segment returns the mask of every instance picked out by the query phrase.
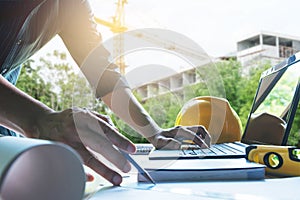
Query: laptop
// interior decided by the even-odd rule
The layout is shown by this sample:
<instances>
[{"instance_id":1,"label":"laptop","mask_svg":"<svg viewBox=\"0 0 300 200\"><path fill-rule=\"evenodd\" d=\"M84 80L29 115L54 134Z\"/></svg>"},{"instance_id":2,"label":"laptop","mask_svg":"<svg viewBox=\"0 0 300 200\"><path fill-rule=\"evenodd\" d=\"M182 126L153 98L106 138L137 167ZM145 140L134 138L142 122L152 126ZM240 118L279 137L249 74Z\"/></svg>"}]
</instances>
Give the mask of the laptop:
<instances>
[{"instance_id":1,"label":"laptop","mask_svg":"<svg viewBox=\"0 0 300 200\"><path fill-rule=\"evenodd\" d=\"M260 79L253 102L244 131L241 142L224 143L212 145L210 148L205 149L189 147L180 149L182 150L159 150L153 149L149 154L149 159L177 159L200 158L244 158L246 155L245 151L247 146L254 144L287 145L288 138L293 122L299 101L300 93L300 52L299 52L267 70L262 73ZM275 132L265 134L261 131L257 131L266 126L259 126L259 120L268 117L272 119L280 120L279 128L273 127ZM272 128L273 125L266 125L267 128Z\"/></svg>"}]
</instances>

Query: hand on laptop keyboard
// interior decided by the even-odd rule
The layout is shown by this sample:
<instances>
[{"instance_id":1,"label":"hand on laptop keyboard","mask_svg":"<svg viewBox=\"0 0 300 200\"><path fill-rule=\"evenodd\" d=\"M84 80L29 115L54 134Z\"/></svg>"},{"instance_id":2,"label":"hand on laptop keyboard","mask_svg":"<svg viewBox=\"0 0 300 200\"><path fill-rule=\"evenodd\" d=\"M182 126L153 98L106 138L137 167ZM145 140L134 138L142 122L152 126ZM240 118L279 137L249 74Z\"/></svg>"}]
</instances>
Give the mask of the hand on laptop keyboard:
<instances>
[{"instance_id":1,"label":"hand on laptop keyboard","mask_svg":"<svg viewBox=\"0 0 300 200\"><path fill-rule=\"evenodd\" d=\"M150 138L149 139L150 142L158 149L180 149L183 144L187 141L191 141L193 144L198 146L202 148L206 148L210 146L211 144L211 138L205 127L198 125L196 126L178 126L168 129L163 129L157 134Z\"/></svg>"}]
</instances>

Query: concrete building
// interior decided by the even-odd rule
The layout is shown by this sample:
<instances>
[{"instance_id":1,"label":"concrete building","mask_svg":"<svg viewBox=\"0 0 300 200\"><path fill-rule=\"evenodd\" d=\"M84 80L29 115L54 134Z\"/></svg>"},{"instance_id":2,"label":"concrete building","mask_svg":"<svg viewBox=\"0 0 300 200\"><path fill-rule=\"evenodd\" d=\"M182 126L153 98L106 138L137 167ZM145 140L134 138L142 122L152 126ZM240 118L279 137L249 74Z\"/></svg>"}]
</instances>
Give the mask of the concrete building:
<instances>
[{"instance_id":1,"label":"concrete building","mask_svg":"<svg viewBox=\"0 0 300 200\"><path fill-rule=\"evenodd\" d=\"M170 92L174 93L178 96L184 97L183 96L183 91L185 86L199 83L202 81L197 72L195 68L183 71L171 76L169 76L159 80L153 81L151 83L147 83L136 88L135 89L138 94L142 99L144 101L145 101L150 98L152 98L158 95L162 95Z\"/></svg>"},{"instance_id":2,"label":"concrete building","mask_svg":"<svg viewBox=\"0 0 300 200\"><path fill-rule=\"evenodd\" d=\"M298 37L291 36L280 34L263 31L259 33L253 34L243 38L237 42L237 52L236 56L238 61L241 63L245 70L249 69L252 66L257 64L257 62L270 61L272 65L276 64L280 62L284 59L294 54L300 50L300 38Z\"/></svg>"},{"instance_id":3,"label":"concrete building","mask_svg":"<svg viewBox=\"0 0 300 200\"><path fill-rule=\"evenodd\" d=\"M237 42L237 51L228 55L228 56L221 57L215 60L224 60L231 58L236 59L242 64L245 74L252 66L256 66L260 62L269 61L272 65L276 64L280 62L284 59L294 54L300 50L300 38L286 35L262 31L263 32L256 33L243 38ZM170 92L176 93L179 95L183 96L183 90L186 85L190 85L199 83L201 81L200 77L196 74L197 69L188 69L172 76L166 77L159 80L152 81L151 83L146 83L135 88L137 92L144 101L150 98Z\"/></svg>"}]
</instances>

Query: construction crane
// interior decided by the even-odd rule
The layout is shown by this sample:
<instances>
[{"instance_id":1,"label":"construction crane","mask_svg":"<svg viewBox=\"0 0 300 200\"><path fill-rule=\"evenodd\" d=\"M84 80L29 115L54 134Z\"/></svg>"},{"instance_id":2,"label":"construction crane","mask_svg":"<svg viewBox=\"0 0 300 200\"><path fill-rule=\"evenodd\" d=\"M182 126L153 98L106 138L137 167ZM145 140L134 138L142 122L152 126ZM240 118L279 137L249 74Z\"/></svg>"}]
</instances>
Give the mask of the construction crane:
<instances>
[{"instance_id":1,"label":"construction crane","mask_svg":"<svg viewBox=\"0 0 300 200\"><path fill-rule=\"evenodd\" d=\"M109 27L112 32L116 34L113 40L113 56L116 60L115 62L119 67L120 73L124 75L126 66L124 59L124 36L123 32L127 31L129 29L124 25L125 21L125 16L124 7L126 3L127 5L127 0L118 0L116 9L115 14L112 18L112 21L107 21L102 19L98 17L95 17L95 21L99 24ZM171 40L167 37L162 37L146 30L138 32L134 31L128 34L133 34L133 36L137 38L150 43L157 47L160 47L186 56L192 59L197 61L196 63L201 65L206 64L211 61L207 58L209 57L204 51L202 52L196 49L196 50L183 44L179 41L175 42ZM162 34L163 36L166 34Z\"/></svg>"},{"instance_id":2,"label":"construction crane","mask_svg":"<svg viewBox=\"0 0 300 200\"><path fill-rule=\"evenodd\" d=\"M121 33L125 32L128 28L124 26L125 20L125 16L124 7L126 3L127 5L127 0L118 0L117 3L117 7L114 15L111 22L95 17L95 21L99 24L103 25L110 28L111 31L115 34L116 34L114 38L113 37L114 47L113 57L117 59L116 60L115 63L119 66L120 72L121 74L125 74L125 67L126 67L123 54L124 50L124 41L123 36Z\"/></svg>"}]
</instances>

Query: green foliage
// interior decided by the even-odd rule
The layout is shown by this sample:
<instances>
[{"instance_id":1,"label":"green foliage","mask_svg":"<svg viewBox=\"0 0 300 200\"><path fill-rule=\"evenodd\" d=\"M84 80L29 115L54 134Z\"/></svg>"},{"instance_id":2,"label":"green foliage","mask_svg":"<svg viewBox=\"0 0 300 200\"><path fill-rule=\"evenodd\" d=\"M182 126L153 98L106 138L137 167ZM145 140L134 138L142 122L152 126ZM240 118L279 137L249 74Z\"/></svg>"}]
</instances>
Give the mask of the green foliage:
<instances>
[{"instance_id":1,"label":"green foliage","mask_svg":"<svg viewBox=\"0 0 300 200\"><path fill-rule=\"evenodd\" d=\"M160 127L164 128L168 128L174 126L176 117L181 108L183 104L183 103L180 97L176 96L176 94L169 93L167 94L150 99L149 100L145 102L144 107L155 120Z\"/></svg>"},{"instance_id":2,"label":"green foliage","mask_svg":"<svg viewBox=\"0 0 300 200\"><path fill-rule=\"evenodd\" d=\"M238 101L239 105L240 105L238 110L237 111L238 115L239 115L243 125L245 127L253 102L254 96L256 92L258 85L259 80L262 72L266 70L271 67L270 63L262 63L256 67L252 67L249 72L249 75L243 77L243 82L239 83L243 86L239 92L238 90L240 97Z\"/></svg>"},{"instance_id":3,"label":"green foliage","mask_svg":"<svg viewBox=\"0 0 300 200\"><path fill-rule=\"evenodd\" d=\"M225 90L225 97L230 103L234 110L238 111L239 110L241 106L239 102L240 94L244 80L243 81L242 71L242 67L240 63L234 60L228 60L230 61L225 61L216 63L217 69L222 79L224 88Z\"/></svg>"},{"instance_id":4,"label":"green foliage","mask_svg":"<svg viewBox=\"0 0 300 200\"><path fill-rule=\"evenodd\" d=\"M20 89L34 98L42 102L48 106L52 108L58 107L58 95L54 92L50 89L52 89L52 85L48 82L45 81L41 76L39 72L41 71L41 67L34 68L30 65L35 62L33 60L29 60L23 64L22 67L21 74L17 82L16 86Z\"/></svg>"},{"instance_id":5,"label":"green foliage","mask_svg":"<svg viewBox=\"0 0 300 200\"><path fill-rule=\"evenodd\" d=\"M153 118L160 127L164 128L168 128L174 126L175 122L175 117L179 111L183 103L179 96L169 93L167 94L150 99L143 103L143 106ZM121 120L113 115L111 117L122 134L124 135L132 141L136 143L145 143L148 141L147 140ZM142 101L141 100L138 95L139 94L135 94L138 100Z\"/></svg>"},{"instance_id":6,"label":"green foliage","mask_svg":"<svg viewBox=\"0 0 300 200\"><path fill-rule=\"evenodd\" d=\"M113 122L121 134L122 134L132 141L132 142L137 143L147 143L148 141L142 136L128 125L125 123L120 119L113 114L111 112L110 116Z\"/></svg>"},{"instance_id":7,"label":"green foliage","mask_svg":"<svg viewBox=\"0 0 300 200\"><path fill-rule=\"evenodd\" d=\"M206 95L218 97L225 97L226 93L224 86L223 79L220 74L218 66L213 63L211 63L206 65L196 68L196 72L201 81L198 85L199 88L196 89L195 94L195 95L200 96Z\"/></svg>"},{"instance_id":8,"label":"green foliage","mask_svg":"<svg viewBox=\"0 0 300 200\"><path fill-rule=\"evenodd\" d=\"M49 54L45 57L40 58L40 62L36 63L32 60L25 62L22 69L21 74L17 83L17 87L19 88L36 99L39 100L51 108L57 111L76 106L77 107L83 107L95 110L101 113L106 112L106 106L96 99L94 94L87 81L83 75L79 73L79 70L69 64L66 58L66 54L54 50L53 54Z\"/></svg>"},{"instance_id":9,"label":"green foliage","mask_svg":"<svg viewBox=\"0 0 300 200\"><path fill-rule=\"evenodd\" d=\"M162 128L168 128L174 126L176 117L179 111L187 101L194 97L212 95L224 97L225 96L239 116L244 127L247 120L248 116L257 87L258 81L262 72L270 67L270 63L260 63L256 67L252 67L248 73L245 72L240 63L234 60L229 60L216 63L212 71L209 65L198 69L198 75L204 82L184 87L184 95L180 95L180 93L172 92L148 100L144 102L135 94L138 99L153 118ZM40 59L40 63L36 64L32 59L23 64L21 75L17 83L17 87L48 106L56 110L62 110L74 106L89 108L101 113L110 115L115 124L122 134L129 138L134 143L147 142L147 140L110 112L104 104L96 99L92 90L83 75L78 72L79 70L69 65L66 59L66 54L55 51L45 57ZM299 106L295 118L295 122L292 128L289 144L300 146L299 138L300 134L300 125ZM220 76L222 80L217 80Z\"/></svg>"},{"instance_id":10,"label":"green foliage","mask_svg":"<svg viewBox=\"0 0 300 200\"><path fill-rule=\"evenodd\" d=\"M255 95L261 73L271 67L270 62L260 63L255 67L250 68L248 72L244 71L240 63L234 60L229 60L216 63L216 70L214 72L219 74L222 79L221 83L226 95L226 98L239 116L242 122L243 127L245 127L253 101L254 95ZM176 104L172 103L174 99L174 96L170 95L161 96L148 100L144 103L144 107L161 127L166 128L173 126L178 113L183 104L192 98L199 96L211 95L212 93L207 87L207 82L202 82L197 84L185 87L184 92L184 98ZM299 109L296 115L295 120L289 141L290 144L295 145L299 145L300 125ZM203 67L199 77L210 75L211 71ZM213 89L218 91L213 94L222 94L222 89L219 84L217 87L210 87Z\"/></svg>"}]
</instances>

